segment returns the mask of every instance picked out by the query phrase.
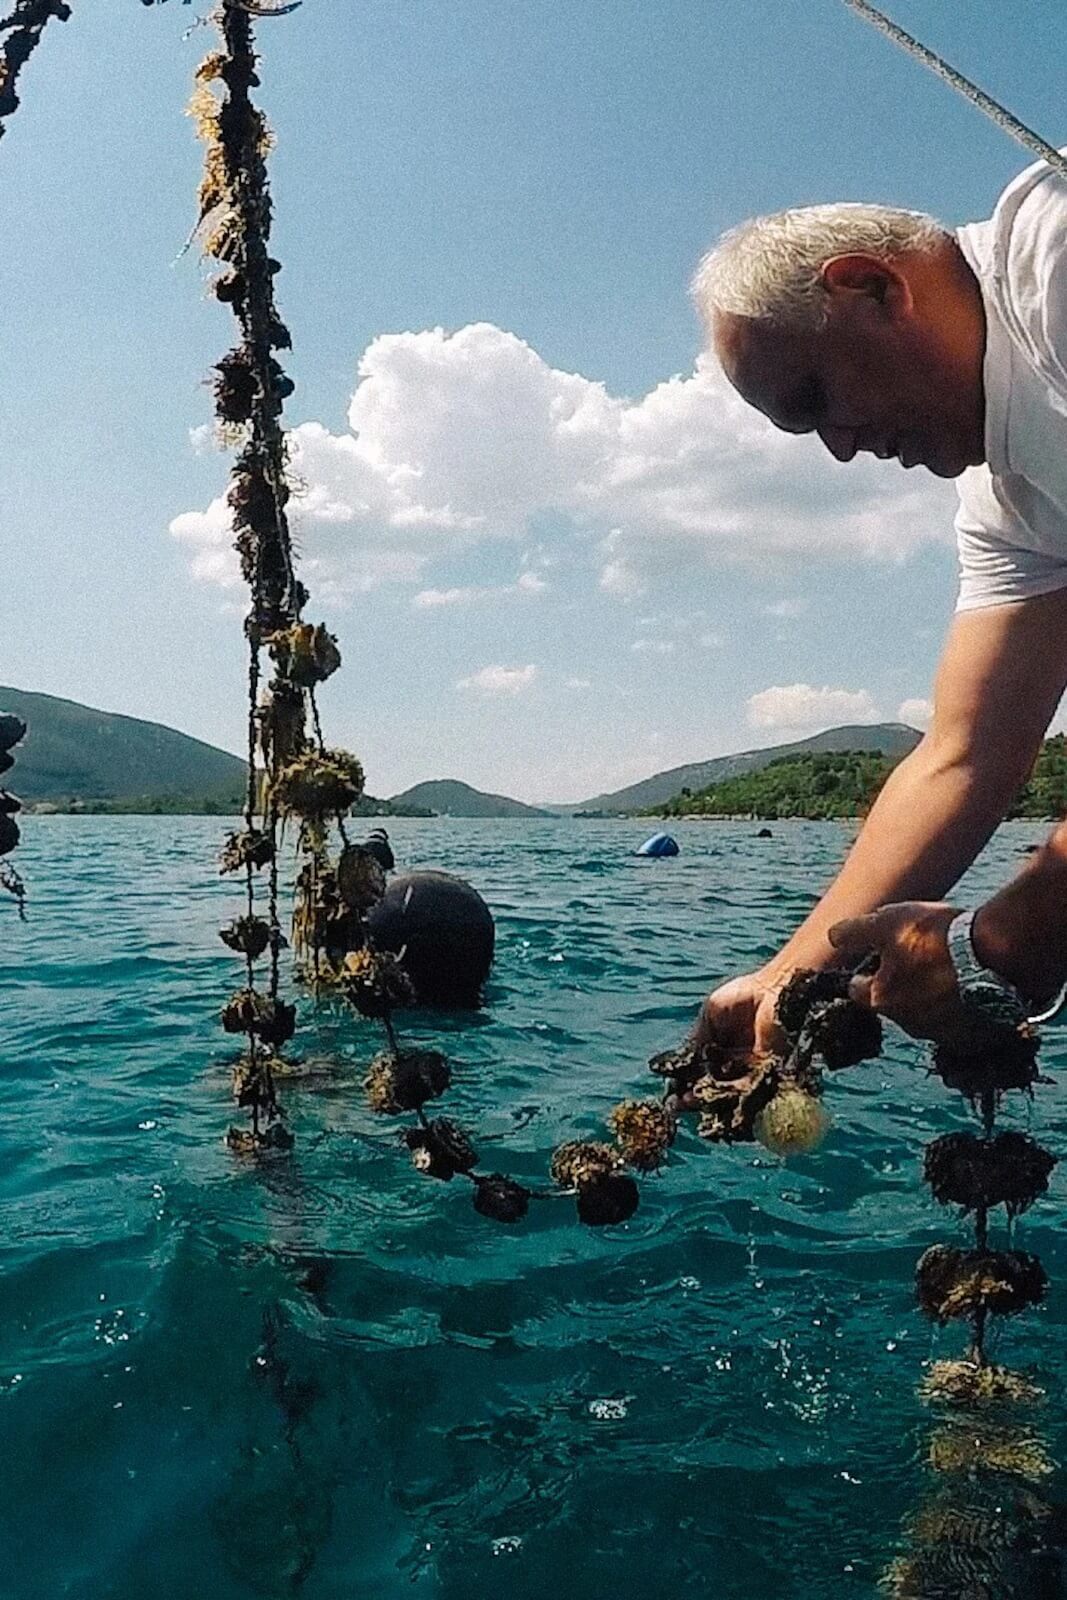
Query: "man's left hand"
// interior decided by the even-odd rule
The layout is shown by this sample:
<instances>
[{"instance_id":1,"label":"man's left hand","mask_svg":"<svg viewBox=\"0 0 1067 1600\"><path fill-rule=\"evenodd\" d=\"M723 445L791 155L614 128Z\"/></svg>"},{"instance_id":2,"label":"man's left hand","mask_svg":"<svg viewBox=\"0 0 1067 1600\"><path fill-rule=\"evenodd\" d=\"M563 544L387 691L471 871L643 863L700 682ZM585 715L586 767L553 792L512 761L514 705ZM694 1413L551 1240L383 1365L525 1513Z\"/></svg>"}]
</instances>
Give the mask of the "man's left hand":
<instances>
[{"instance_id":1,"label":"man's left hand","mask_svg":"<svg viewBox=\"0 0 1067 1600\"><path fill-rule=\"evenodd\" d=\"M828 939L848 964L858 964L862 958L875 954L879 957L878 970L871 975L852 978L850 997L888 1017L914 1037L944 1044L961 1043L973 1036L974 1026L961 1001L955 968L947 946L947 933L957 909L944 903L911 901L887 905L869 914L840 922L829 928Z\"/></svg>"}]
</instances>

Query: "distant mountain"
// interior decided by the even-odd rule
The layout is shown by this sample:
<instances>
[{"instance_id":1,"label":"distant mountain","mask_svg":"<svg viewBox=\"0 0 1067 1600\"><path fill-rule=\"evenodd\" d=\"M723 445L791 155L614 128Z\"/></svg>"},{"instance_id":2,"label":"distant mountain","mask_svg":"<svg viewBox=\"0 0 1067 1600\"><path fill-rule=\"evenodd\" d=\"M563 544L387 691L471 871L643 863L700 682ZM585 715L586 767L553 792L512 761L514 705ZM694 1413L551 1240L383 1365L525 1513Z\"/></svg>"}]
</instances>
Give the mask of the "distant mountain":
<instances>
[{"instance_id":1,"label":"distant mountain","mask_svg":"<svg viewBox=\"0 0 1067 1600\"><path fill-rule=\"evenodd\" d=\"M425 809L435 814L469 818L482 817L545 817L553 814L503 796L483 792L457 780L432 780L418 784L390 798L389 804L394 807L413 806Z\"/></svg>"},{"instance_id":2,"label":"distant mountain","mask_svg":"<svg viewBox=\"0 0 1067 1600\"><path fill-rule=\"evenodd\" d=\"M636 812L663 805L686 789L695 792L725 779L756 771L781 758L812 753L855 751L878 751L890 757L902 757L917 745L922 734L904 723L835 727L801 741L727 755L666 770L620 790L598 795L573 805L552 808L566 814L595 811L608 815Z\"/></svg>"},{"instance_id":3,"label":"distant mountain","mask_svg":"<svg viewBox=\"0 0 1067 1600\"><path fill-rule=\"evenodd\" d=\"M246 764L234 755L159 724L127 716L99 711L66 699L0 686L0 712L12 712L29 724L26 738L13 752L17 762L8 779L12 790L28 803L51 802L67 807L73 800L91 807L113 803L129 810L142 801L150 809L230 811L240 809L245 783Z\"/></svg>"}]
</instances>

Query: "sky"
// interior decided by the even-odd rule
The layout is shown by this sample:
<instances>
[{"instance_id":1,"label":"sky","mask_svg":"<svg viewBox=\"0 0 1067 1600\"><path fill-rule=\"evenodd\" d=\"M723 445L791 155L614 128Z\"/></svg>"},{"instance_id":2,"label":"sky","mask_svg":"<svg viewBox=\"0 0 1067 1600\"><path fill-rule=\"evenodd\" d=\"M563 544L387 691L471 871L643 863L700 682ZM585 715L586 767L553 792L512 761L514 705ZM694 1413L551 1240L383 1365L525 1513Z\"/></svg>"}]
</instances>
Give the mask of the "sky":
<instances>
[{"instance_id":1,"label":"sky","mask_svg":"<svg viewBox=\"0 0 1067 1600\"><path fill-rule=\"evenodd\" d=\"M576 801L682 763L805 735L838 722L922 721L955 593L952 485L873 459L838 465L815 439L781 436L733 395L706 354L686 287L702 253L723 229L759 211L843 198L926 209L952 225L985 216L1028 155L833 0L307 0L296 13L260 23L262 104L278 137L272 163L279 306L293 333L294 531L316 619L338 634L345 664L321 693L327 740L358 752L375 795L445 775L532 801ZM207 371L233 340L228 313L206 294L207 271L189 249L200 154L185 110L194 66L212 42L193 5L76 0L71 22L51 25L21 78L21 104L0 144L0 681L161 722L239 753L244 729L243 597L224 524L227 456L214 445ZM1058 145L1067 142L1067 14L1059 0L886 0L886 9Z\"/></svg>"}]
</instances>

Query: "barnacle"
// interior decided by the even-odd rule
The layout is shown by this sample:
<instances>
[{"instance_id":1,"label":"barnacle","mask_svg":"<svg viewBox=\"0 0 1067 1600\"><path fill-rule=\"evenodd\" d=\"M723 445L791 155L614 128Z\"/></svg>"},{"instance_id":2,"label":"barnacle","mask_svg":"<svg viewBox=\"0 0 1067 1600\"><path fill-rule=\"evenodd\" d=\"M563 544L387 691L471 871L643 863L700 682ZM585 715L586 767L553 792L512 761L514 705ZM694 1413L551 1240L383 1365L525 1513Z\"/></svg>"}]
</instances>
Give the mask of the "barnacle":
<instances>
[{"instance_id":1,"label":"barnacle","mask_svg":"<svg viewBox=\"0 0 1067 1600\"><path fill-rule=\"evenodd\" d=\"M451 1070L445 1057L437 1051L412 1049L395 1052L383 1052L373 1058L363 1084L373 1110L383 1115L415 1111L447 1090L451 1081Z\"/></svg>"},{"instance_id":2,"label":"barnacle","mask_svg":"<svg viewBox=\"0 0 1067 1600\"><path fill-rule=\"evenodd\" d=\"M235 832L228 835L219 858L220 874L226 874L250 865L254 868L260 868L270 863L275 852L270 836L254 829L241 832Z\"/></svg>"},{"instance_id":3,"label":"barnacle","mask_svg":"<svg viewBox=\"0 0 1067 1600\"><path fill-rule=\"evenodd\" d=\"M727 1080L708 1075L698 1080L691 1090L703 1109L697 1131L701 1137L714 1142L751 1142L756 1136L755 1128L756 1120L778 1090L782 1064L778 1058L770 1056L753 1060L740 1075Z\"/></svg>"},{"instance_id":4,"label":"barnacle","mask_svg":"<svg viewBox=\"0 0 1067 1600\"><path fill-rule=\"evenodd\" d=\"M1029 1433L1001 1428L994 1429L969 1422L940 1429L930 1438L929 1463L938 1472L971 1474L982 1471L1020 1477L1036 1481L1051 1474L1055 1468L1042 1441Z\"/></svg>"},{"instance_id":5,"label":"barnacle","mask_svg":"<svg viewBox=\"0 0 1067 1600\"><path fill-rule=\"evenodd\" d=\"M362 766L355 757L341 750L328 750L321 753L309 750L280 770L272 782L272 793L281 812L298 816L308 821L321 821L331 816L345 813L363 792L364 779Z\"/></svg>"},{"instance_id":6,"label":"barnacle","mask_svg":"<svg viewBox=\"0 0 1067 1600\"><path fill-rule=\"evenodd\" d=\"M370 850L358 845L347 845L342 849L336 868L337 885L341 898L348 907L358 912L365 912L380 900L385 892L386 884L385 874L377 858Z\"/></svg>"},{"instance_id":7,"label":"barnacle","mask_svg":"<svg viewBox=\"0 0 1067 1600\"><path fill-rule=\"evenodd\" d=\"M929 1248L920 1259L916 1271L917 1298L922 1309L935 1320L944 1322L954 1318L970 1318L980 1312L1011 1315L1040 1302L1048 1285L1045 1271L1037 1257L1022 1251L961 1250L953 1246L936 1245Z\"/></svg>"},{"instance_id":8,"label":"barnacle","mask_svg":"<svg viewBox=\"0 0 1067 1600\"><path fill-rule=\"evenodd\" d=\"M0 812L0 855L6 855L17 846L20 838L20 830L12 815L6 812Z\"/></svg>"},{"instance_id":9,"label":"barnacle","mask_svg":"<svg viewBox=\"0 0 1067 1600\"><path fill-rule=\"evenodd\" d=\"M1039 1043L1038 1037L1026 1023L1018 1026L989 1028L984 1035L980 1049L964 1053L941 1046L935 1048L932 1055L932 1070L941 1077L947 1087L961 1092L974 1102L987 1093L998 1094L1016 1089L1030 1090L1039 1077L1036 1057Z\"/></svg>"},{"instance_id":10,"label":"barnacle","mask_svg":"<svg viewBox=\"0 0 1067 1600\"><path fill-rule=\"evenodd\" d=\"M777 1154L784 1156L810 1152L820 1144L830 1125L829 1117L818 1098L790 1083L785 1083L755 1118L754 1131L760 1142Z\"/></svg>"},{"instance_id":11,"label":"barnacle","mask_svg":"<svg viewBox=\"0 0 1067 1600\"><path fill-rule=\"evenodd\" d=\"M336 639L323 625L298 622L288 628L271 634L265 640L276 663L281 677L303 688L311 688L329 678L341 665L341 658Z\"/></svg>"},{"instance_id":12,"label":"barnacle","mask_svg":"<svg viewBox=\"0 0 1067 1600\"><path fill-rule=\"evenodd\" d=\"M617 1149L607 1144L591 1141L572 1140L560 1145L552 1156L550 1170L553 1180L563 1188L582 1187L618 1173L622 1166L622 1157Z\"/></svg>"},{"instance_id":13,"label":"barnacle","mask_svg":"<svg viewBox=\"0 0 1067 1600\"><path fill-rule=\"evenodd\" d=\"M499 1173L494 1173L476 1179L473 1200L474 1208L482 1215L503 1223L515 1223L525 1217L529 1209L530 1191L515 1181Z\"/></svg>"},{"instance_id":14,"label":"barnacle","mask_svg":"<svg viewBox=\"0 0 1067 1600\"><path fill-rule=\"evenodd\" d=\"M257 712L260 742L264 763L268 771L279 769L288 765L300 756L306 745L305 727L306 705L303 689L282 681L275 681L265 693Z\"/></svg>"},{"instance_id":15,"label":"barnacle","mask_svg":"<svg viewBox=\"0 0 1067 1600\"><path fill-rule=\"evenodd\" d=\"M1057 1159L1028 1136L1014 1131L1006 1131L985 1139L968 1132L955 1132L936 1138L924 1151L924 1175L938 1203L958 1205L968 1212L1004 1204L1011 1218L1025 1211L1047 1190L1050 1175Z\"/></svg>"},{"instance_id":16,"label":"barnacle","mask_svg":"<svg viewBox=\"0 0 1067 1600\"><path fill-rule=\"evenodd\" d=\"M9 713L0 713L0 752L8 752L25 737L27 730L27 724L17 716Z\"/></svg>"},{"instance_id":17,"label":"barnacle","mask_svg":"<svg viewBox=\"0 0 1067 1600\"><path fill-rule=\"evenodd\" d=\"M390 952L372 950L366 947L347 953L342 964L339 977L345 997L361 1015L370 1018L387 1018L393 1009L413 1003L414 993L411 982L396 956Z\"/></svg>"},{"instance_id":18,"label":"barnacle","mask_svg":"<svg viewBox=\"0 0 1067 1600\"><path fill-rule=\"evenodd\" d=\"M244 1032L254 1035L269 1044L276 1046L286 1043L295 1033L295 1007L287 1002L265 996L255 990L246 988L233 993L221 1012L221 1020L224 1030L230 1033Z\"/></svg>"},{"instance_id":19,"label":"barnacle","mask_svg":"<svg viewBox=\"0 0 1067 1600\"><path fill-rule=\"evenodd\" d=\"M635 1213L639 1203L639 1191L633 1178L624 1174L616 1174L579 1186L577 1198L577 1213L580 1221L591 1226L613 1225L627 1221Z\"/></svg>"},{"instance_id":20,"label":"barnacle","mask_svg":"<svg viewBox=\"0 0 1067 1600\"><path fill-rule=\"evenodd\" d=\"M944 1360L932 1363L920 1388L921 1397L930 1402L954 1404L970 1407L978 1404L1004 1402L1015 1404L1038 1401L1044 1392L1024 1374L998 1366L967 1360Z\"/></svg>"},{"instance_id":21,"label":"barnacle","mask_svg":"<svg viewBox=\"0 0 1067 1600\"><path fill-rule=\"evenodd\" d=\"M477 1155L466 1134L450 1119L438 1118L405 1132L404 1140L412 1156L412 1161L417 1170L449 1182L457 1173L468 1173L476 1165Z\"/></svg>"},{"instance_id":22,"label":"barnacle","mask_svg":"<svg viewBox=\"0 0 1067 1600\"><path fill-rule=\"evenodd\" d=\"M220 938L227 947L254 960L263 954L270 942L271 930L269 923L262 919L253 915L246 915L235 918L225 927L219 930Z\"/></svg>"},{"instance_id":23,"label":"barnacle","mask_svg":"<svg viewBox=\"0 0 1067 1600\"><path fill-rule=\"evenodd\" d=\"M660 1102L648 1100L625 1100L613 1109L608 1120L625 1160L640 1171L653 1171L661 1165L668 1149L674 1142L677 1129L676 1120L670 1111Z\"/></svg>"}]
</instances>

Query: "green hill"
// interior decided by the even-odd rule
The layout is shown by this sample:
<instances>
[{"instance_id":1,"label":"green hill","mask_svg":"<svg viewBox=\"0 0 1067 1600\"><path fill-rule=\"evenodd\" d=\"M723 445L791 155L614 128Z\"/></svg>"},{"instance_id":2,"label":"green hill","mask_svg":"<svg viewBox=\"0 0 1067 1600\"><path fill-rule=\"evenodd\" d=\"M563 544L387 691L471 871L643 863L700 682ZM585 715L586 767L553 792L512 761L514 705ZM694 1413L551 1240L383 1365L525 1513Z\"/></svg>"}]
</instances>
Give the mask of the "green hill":
<instances>
[{"instance_id":1,"label":"green hill","mask_svg":"<svg viewBox=\"0 0 1067 1600\"><path fill-rule=\"evenodd\" d=\"M695 792L728 778L762 769L772 762L789 756L829 752L858 751L878 751L898 760L919 742L921 735L908 725L896 723L834 727L801 741L731 754L666 770L620 790L598 795L576 804L551 808L566 813L573 813L579 810L612 815L650 811L664 805L684 789Z\"/></svg>"},{"instance_id":2,"label":"green hill","mask_svg":"<svg viewBox=\"0 0 1067 1600\"><path fill-rule=\"evenodd\" d=\"M890 757L868 749L781 757L757 771L727 778L695 792L685 791L661 807L650 808L649 814L673 816L748 816L765 820L794 817L817 819L852 817L866 813L901 755ZM1044 742L1030 777L1007 815L1012 818L1060 817L1067 814L1067 736L1058 735Z\"/></svg>"},{"instance_id":3,"label":"green hill","mask_svg":"<svg viewBox=\"0 0 1067 1600\"><path fill-rule=\"evenodd\" d=\"M73 800L88 809L231 811L240 808L245 782L246 763L234 755L159 724L127 716L99 711L62 698L0 686L0 711L14 712L28 724L27 737L15 750L16 763L9 780L14 791L28 804L48 802L67 807Z\"/></svg>"},{"instance_id":4,"label":"green hill","mask_svg":"<svg viewBox=\"0 0 1067 1600\"><path fill-rule=\"evenodd\" d=\"M507 797L480 791L458 780L431 780L416 785L391 798L388 803L394 807L419 807L434 814L468 818L545 817L551 814Z\"/></svg>"}]
</instances>

